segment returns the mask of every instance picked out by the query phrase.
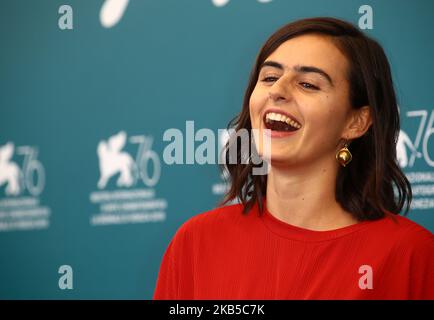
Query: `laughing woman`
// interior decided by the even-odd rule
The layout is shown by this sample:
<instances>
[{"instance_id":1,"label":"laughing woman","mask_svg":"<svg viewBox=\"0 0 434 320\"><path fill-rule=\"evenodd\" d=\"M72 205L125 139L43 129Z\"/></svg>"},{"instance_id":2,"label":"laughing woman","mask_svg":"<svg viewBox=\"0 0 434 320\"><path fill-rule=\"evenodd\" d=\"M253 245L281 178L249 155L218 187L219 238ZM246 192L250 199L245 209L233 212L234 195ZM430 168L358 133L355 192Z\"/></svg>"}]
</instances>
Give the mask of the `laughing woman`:
<instances>
[{"instance_id":1,"label":"laughing woman","mask_svg":"<svg viewBox=\"0 0 434 320\"><path fill-rule=\"evenodd\" d=\"M248 83L241 112L231 124L235 131L256 129L270 137L271 149L268 157L257 145L259 156L270 165L267 175L253 175L253 163L227 164L231 185L220 207L193 217L182 225L170 243L163 258L153 299L434 299L434 235L401 214L405 205L407 214L411 200L411 186L397 164L396 145L400 127L399 116L389 63L381 46L349 23L331 18L310 18L287 24L271 35L259 52ZM236 137L229 140L227 148L239 143ZM237 199L239 204L227 204Z\"/></svg>"}]
</instances>

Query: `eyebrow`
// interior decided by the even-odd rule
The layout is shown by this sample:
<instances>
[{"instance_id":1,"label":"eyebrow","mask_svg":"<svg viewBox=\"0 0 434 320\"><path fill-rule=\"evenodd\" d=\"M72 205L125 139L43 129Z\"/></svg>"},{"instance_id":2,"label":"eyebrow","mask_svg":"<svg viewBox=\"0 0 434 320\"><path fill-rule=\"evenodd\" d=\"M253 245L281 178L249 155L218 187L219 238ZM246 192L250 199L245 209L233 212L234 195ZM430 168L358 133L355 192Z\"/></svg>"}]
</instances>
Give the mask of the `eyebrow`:
<instances>
[{"instance_id":1,"label":"eyebrow","mask_svg":"<svg viewBox=\"0 0 434 320\"><path fill-rule=\"evenodd\" d=\"M293 67L293 70L298 73L316 73L320 75L326 79L330 84L332 86L334 86L333 82L330 76L323 70L319 68L312 66L305 66L297 65ZM281 70L285 70L282 64L274 61L269 60L262 63L259 69L259 71L261 71L263 67L270 66L268 67L273 67Z\"/></svg>"}]
</instances>

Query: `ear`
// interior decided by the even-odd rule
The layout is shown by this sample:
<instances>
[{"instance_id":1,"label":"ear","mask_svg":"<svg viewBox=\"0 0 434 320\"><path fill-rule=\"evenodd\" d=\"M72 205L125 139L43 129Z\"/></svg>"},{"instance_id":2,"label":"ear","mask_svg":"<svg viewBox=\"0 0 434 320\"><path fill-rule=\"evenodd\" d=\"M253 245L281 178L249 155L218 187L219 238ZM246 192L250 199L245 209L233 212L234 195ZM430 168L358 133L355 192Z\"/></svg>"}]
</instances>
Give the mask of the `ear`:
<instances>
[{"instance_id":1,"label":"ear","mask_svg":"<svg viewBox=\"0 0 434 320\"><path fill-rule=\"evenodd\" d=\"M372 119L371 110L370 106L364 106L360 108L352 110L349 117L347 124L343 133L343 138L348 140L352 140L363 136L372 124Z\"/></svg>"}]
</instances>

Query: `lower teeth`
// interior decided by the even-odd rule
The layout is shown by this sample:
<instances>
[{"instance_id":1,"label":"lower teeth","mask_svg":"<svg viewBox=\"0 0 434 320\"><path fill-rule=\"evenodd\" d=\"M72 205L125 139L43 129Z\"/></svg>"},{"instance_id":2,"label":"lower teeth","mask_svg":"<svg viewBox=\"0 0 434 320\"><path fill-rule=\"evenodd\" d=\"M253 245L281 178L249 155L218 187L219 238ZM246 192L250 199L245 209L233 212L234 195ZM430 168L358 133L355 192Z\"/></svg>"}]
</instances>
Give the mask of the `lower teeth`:
<instances>
[{"instance_id":1,"label":"lower teeth","mask_svg":"<svg viewBox=\"0 0 434 320\"><path fill-rule=\"evenodd\" d=\"M280 121L268 120L267 123L267 128L272 130L275 131L294 131L298 129L287 124Z\"/></svg>"}]
</instances>

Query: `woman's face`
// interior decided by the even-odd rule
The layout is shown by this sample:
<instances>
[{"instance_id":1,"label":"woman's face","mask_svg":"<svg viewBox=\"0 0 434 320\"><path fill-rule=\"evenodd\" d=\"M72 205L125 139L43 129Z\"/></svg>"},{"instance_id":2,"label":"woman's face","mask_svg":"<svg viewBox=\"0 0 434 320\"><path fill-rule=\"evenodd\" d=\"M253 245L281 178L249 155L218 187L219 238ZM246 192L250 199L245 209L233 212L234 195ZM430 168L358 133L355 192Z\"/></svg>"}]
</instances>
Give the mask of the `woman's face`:
<instances>
[{"instance_id":1,"label":"woman's face","mask_svg":"<svg viewBox=\"0 0 434 320\"><path fill-rule=\"evenodd\" d=\"M265 61L260 71L257 83L251 95L249 105L252 129L259 129L259 135L267 128L271 128L271 164L284 164L289 165L304 164L321 159L329 159L333 162L336 153L343 144L339 144L345 136L345 127L350 115L351 108L349 98L349 84L347 78L348 63L346 58L328 38L320 35L304 35L289 40L281 44Z\"/></svg>"}]
</instances>

